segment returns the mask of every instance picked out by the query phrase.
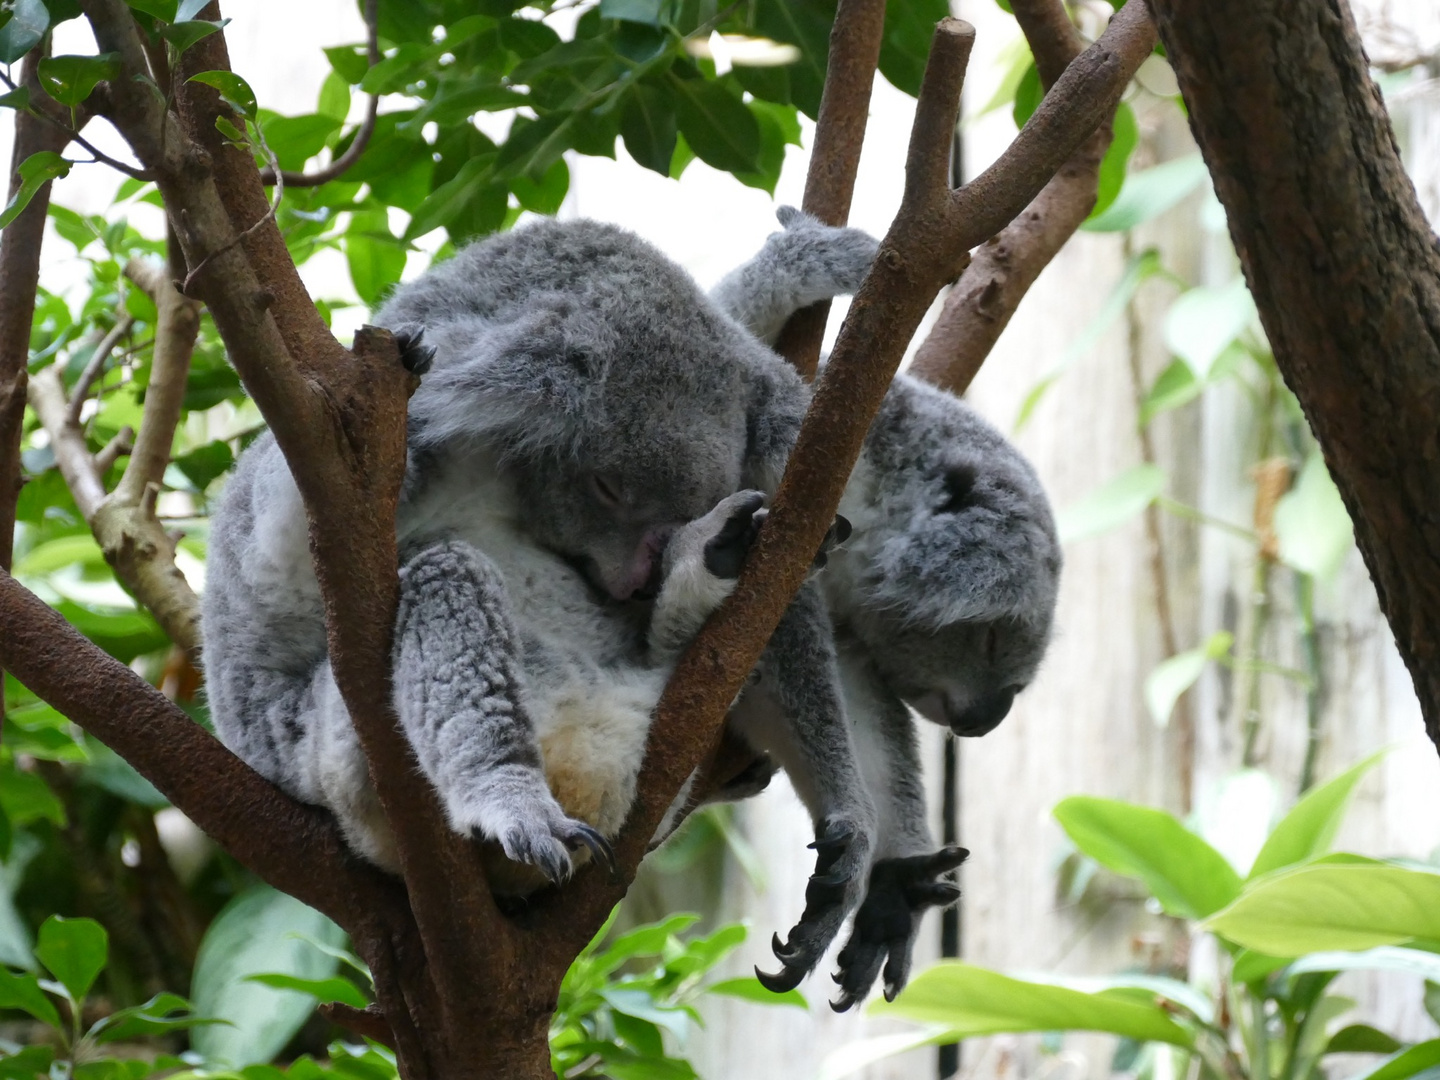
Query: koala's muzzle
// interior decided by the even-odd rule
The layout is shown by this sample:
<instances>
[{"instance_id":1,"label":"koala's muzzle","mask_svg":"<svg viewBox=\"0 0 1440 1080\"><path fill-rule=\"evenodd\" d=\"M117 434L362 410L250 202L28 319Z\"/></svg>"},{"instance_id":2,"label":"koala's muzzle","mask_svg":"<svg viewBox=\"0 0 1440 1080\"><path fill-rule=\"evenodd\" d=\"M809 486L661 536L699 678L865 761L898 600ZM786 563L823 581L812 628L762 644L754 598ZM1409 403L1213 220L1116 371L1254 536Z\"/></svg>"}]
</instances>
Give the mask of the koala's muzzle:
<instances>
[{"instance_id":1,"label":"koala's muzzle","mask_svg":"<svg viewBox=\"0 0 1440 1080\"><path fill-rule=\"evenodd\" d=\"M956 735L967 737L980 737L992 731L1008 714L1013 704L1018 688L1008 687L984 696L968 705L964 710L949 713L949 726Z\"/></svg>"}]
</instances>

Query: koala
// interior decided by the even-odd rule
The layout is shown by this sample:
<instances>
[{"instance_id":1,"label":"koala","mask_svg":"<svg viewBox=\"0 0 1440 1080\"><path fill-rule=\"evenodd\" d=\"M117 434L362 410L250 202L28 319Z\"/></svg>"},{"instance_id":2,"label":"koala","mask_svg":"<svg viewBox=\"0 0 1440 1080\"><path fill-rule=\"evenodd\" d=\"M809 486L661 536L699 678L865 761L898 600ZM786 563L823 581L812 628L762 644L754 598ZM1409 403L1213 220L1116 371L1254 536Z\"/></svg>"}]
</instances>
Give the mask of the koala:
<instances>
[{"instance_id":1,"label":"koala","mask_svg":"<svg viewBox=\"0 0 1440 1080\"><path fill-rule=\"evenodd\" d=\"M398 290L374 317L398 332L407 363L425 375L409 406L407 472L397 517L401 594L392 660L395 708L421 770L436 789L454 830L498 843L524 892L526 873L560 881L572 871L571 852L584 847L602 859L632 800L652 708L675 656L728 589L756 520L757 493L774 489L808 401L808 391L787 364L707 300L687 275L630 233L597 223L546 221L477 243ZM331 808L355 851L395 869L396 855L327 659L322 605L309 556L304 508L276 444L267 436L243 454L212 525L210 583L204 602L207 677L217 732L243 759L297 798ZM807 585L808 604L787 620L773 647L819 669L793 730L757 734L757 744L798 775L815 775L812 811L858 901L875 816L850 740L823 598Z\"/></svg>"},{"instance_id":2,"label":"koala","mask_svg":"<svg viewBox=\"0 0 1440 1080\"><path fill-rule=\"evenodd\" d=\"M960 399L900 374L880 406L839 507L854 529L821 581L834 628L844 701L867 787L879 812L879 829L865 896L838 960L840 996L832 1005L842 1011L862 999L882 969L886 998L893 998L906 982L919 917L927 907L957 900L958 888L940 878L968 855L962 848L932 849L911 709L961 736L982 736L1001 722L1020 691L1034 679L1050 637L1062 559L1049 503L1033 469L1010 443ZM828 227L796 210L781 208L782 232L772 235L756 258L725 277L710 297L765 341L773 341L793 310L859 288L879 245L860 230ZM818 961L826 944L803 932L772 943L782 971L756 974L773 991L791 989ZM826 853L821 849L800 929L819 924L837 892L823 880ZM731 721L744 735L746 723Z\"/></svg>"}]
</instances>

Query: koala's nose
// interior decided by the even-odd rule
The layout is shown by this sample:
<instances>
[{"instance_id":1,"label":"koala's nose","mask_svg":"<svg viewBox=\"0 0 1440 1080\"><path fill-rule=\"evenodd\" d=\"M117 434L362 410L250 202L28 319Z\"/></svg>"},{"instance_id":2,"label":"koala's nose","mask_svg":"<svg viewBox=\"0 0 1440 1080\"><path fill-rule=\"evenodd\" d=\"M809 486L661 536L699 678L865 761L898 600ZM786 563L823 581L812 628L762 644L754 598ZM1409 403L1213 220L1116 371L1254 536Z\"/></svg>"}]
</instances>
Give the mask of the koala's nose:
<instances>
[{"instance_id":1,"label":"koala's nose","mask_svg":"<svg viewBox=\"0 0 1440 1080\"><path fill-rule=\"evenodd\" d=\"M980 737L992 731L1008 715L1017 692L1017 687L1008 687L979 699L957 714L952 712L949 726L956 735L967 737Z\"/></svg>"}]
</instances>

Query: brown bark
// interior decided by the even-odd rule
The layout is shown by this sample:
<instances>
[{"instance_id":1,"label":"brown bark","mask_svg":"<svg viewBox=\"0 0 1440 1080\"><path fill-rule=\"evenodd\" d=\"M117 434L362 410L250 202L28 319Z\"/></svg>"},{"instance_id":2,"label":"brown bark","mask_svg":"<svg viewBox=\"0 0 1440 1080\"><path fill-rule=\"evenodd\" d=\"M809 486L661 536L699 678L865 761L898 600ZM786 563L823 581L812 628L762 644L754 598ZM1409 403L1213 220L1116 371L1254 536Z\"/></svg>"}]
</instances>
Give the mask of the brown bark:
<instances>
[{"instance_id":1,"label":"brown bark","mask_svg":"<svg viewBox=\"0 0 1440 1080\"><path fill-rule=\"evenodd\" d=\"M829 225L842 226L847 222L863 144L874 78L883 39L886 0L840 0L831 32L826 75L801 209ZM793 314L784 326L775 347L809 381L815 377L831 304L827 299Z\"/></svg>"},{"instance_id":2,"label":"brown bark","mask_svg":"<svg viewBox=\"0 0 1440 1080\"><path fill-rule=\"evenodd\" d=\"M1440 249L1405 173L1379 91L1372 82L1353 19L1343 0L1153 0L1158 26L1189 110L1191 125L1209 168L1277 364L1301 403L1355 525L1356 538L1419 696L1429 735L1440 746Z\"/></svg>"}]
</instances>

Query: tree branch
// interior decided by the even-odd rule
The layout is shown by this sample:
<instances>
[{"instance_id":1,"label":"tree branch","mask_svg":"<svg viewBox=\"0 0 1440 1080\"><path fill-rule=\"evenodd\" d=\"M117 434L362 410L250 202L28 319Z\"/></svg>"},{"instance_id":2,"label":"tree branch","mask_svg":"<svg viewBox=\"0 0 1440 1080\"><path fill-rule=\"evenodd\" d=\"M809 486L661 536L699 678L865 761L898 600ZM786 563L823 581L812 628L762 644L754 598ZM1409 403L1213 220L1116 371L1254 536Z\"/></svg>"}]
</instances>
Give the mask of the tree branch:
<instances>
[{"instance_id":1,"label":"tree branch","mask_svg":"<svg viewBox=\"0 0 1440 1080\"><path fill-rule=\"evenodd\" d=\"M368 96L366 114L345 152L324 167L313 173L282 171L277 175L273 168L267 167L260 171L262 185L270 186L281 180L283 187L300 188L318 187L340 177L362 156L374 132L378 117L379 96L373 94ZM378 0L364 0L364 17L367 29L367 54L369 66L373 68L380 60L378 37Z\"/></svg>"},{"instance_id":2,"label":"tree branch","mask_svg":"<svg viewBox=\"0 0 1440 1080\"><path fill-rule=\"evenodd\" d=\"M92 387L102 376L106 365L117 344L130 332L134 322L133 317L127 313L121 312L111 330L103 335L95 347L90 359L81 373L71 394L67 410L67 422L76 425L80 423L84 404Z\"/></svg>"},{"instance_id":3,"label":"tree branch","mask_svg":"<svg viewBox=\"0 0 1440 1080\"><path fill-rule=\"evenodd\" d=\"M1089 215L1095 203L1101 163L1113 137L1112 121L1106 121L1083 143L1022 214L975 252L973 260L948 294L935 325L917 352L909 373L956 394L964 392L1038 276ZM1080 38L1057 0L1018 0L1012 6L1035 55L1043 82L1052 83L1082 51ZM1154 48L1155 34L1148 20L1115 44L1127 81Z\"/></svg>"},{"instance_id":4,"label":"tree branch","mask_svg":"<svg viewBox=\"0 0 1440 1080\"><path fill-rule=\"evenodd\" d=\"M349 856L332 818L321 810L299 804L259 776L139 676L80 636L60 615L7 574L0 571L0 663L35 693L122 756L228 851L270 883L321 910L345 926L356 926L377 909L395 911L398 889L380 874ZM305 859L294 859L292 847L305 851Z\"/></svg>"},{"instance_id":5,"label":"tree branch","mask_svg":"<svg viewBox=\"0 0 1440 1080\"><path fill-rule=\"evenodd\" d=\"M885 0L839 0L831 32L825 81L801 209L829 225L841 226L847 223L865 133L872 89L884 32ZM831 302L822 301L793 314L782 329L774 349L791 362L808 382L815 377Z\"/></svg>"},{"instance_id":6,"label":"tree branch","mask_svg":"<svg viewBox=\"0 0 1440 1080\"><path fill-rule=\"evenodd\" d=\"M1440 385L1440 248L1403 166L1380 93L1369 77L1364 51L1347 5L1328 0L1152 0L1161 36L1187 105L1192 130L1205 158L1277 364L1303 408L1354 523L1357 541L1419 698L1429 735L1440 747L1440 478L1436 387Z\"/></svg>"}]
</instances>

